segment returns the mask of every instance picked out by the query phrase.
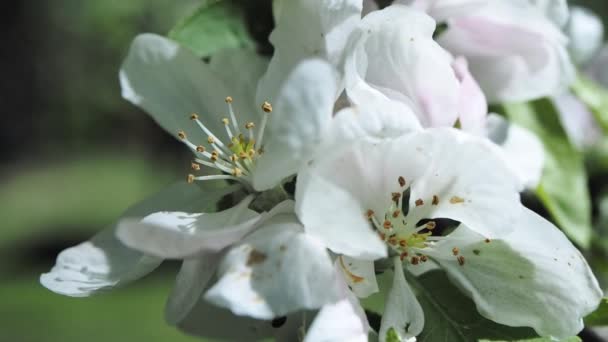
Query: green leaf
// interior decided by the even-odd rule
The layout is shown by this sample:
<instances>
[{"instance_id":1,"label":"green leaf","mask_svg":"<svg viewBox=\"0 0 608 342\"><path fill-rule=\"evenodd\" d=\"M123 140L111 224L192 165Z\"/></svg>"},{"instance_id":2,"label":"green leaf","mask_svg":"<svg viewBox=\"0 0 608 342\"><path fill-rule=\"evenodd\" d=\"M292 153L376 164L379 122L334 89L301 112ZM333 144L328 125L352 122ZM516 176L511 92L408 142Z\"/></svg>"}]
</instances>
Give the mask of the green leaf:
<instances>
[{"instance_id":1,"label":"green leaf","mask_svg":"<svg viewBox=\"0 0 608 342\"><path fill-rule=\"evenodd\" d=\"M416 290L419 302L423 308L425 319L425 325L423 331L417 338L417 342L433 342L440 341L461 342L484 341L505 341L548 342L552 339L538 337L531 328L517 328L500 325L481 316L477 311L473 302L451 283L443 271L435 270L426 273L417 278L408 275L408 281ZM572 342L581 341L577 337L572 337L561 342Z\"/></svg>"},{"instance_id":2,"label":"green leaf","mask_svg":"<svg viewBox=\"0 0 608 342\"><path fill-rule=\"evenodd\" d=\"M597 310L590 314L584 318L585 326L608 326L608 298L604 298L600 304Z\"/></svg>"},{"instance_id":3,"label":"green leaf","mask_svg":"<svg viewBox=\"0 0 608 342\"><path fill-rule=\"evenodd\" d=\"M536 190L537 195L561 229L576 243L583 248L589 247L592 234L590 197L587 186L587 177L582 154L571 145L565 132L560 123L557 111L551 101L547 99L542 99L533 102L502 105L506 115L512 121L534 132L544 145L545 153L545 164L540 183Z\"/></svg>"},{"instance_id":4,"label":"green leaf","mask_svg":"<svg viewBox=\"0 0 608 342\"><path fill-rule=\"evenodd\" d=\"M234 1L224 0L207 0L192 15L184 19L180 22L169 32L168 37L193 50L197 55L202 57L210 55L220 50L228 48L236 48L248 46L252 46L253 42L249 37L243 16L242 10L236 5Z\"/></svg>"},{"instance_id":5,"label":"green leaf","mask_svg":"<svg viewBox=\"0 0 608 342\"><path fill-rule=\"evenodd\" d=\"M581 75L580 74L571 87L571 88L574 93L588 108L593 114L605 133L608 133L608 90L593 80Z\"/></svg>"}]
</instances>

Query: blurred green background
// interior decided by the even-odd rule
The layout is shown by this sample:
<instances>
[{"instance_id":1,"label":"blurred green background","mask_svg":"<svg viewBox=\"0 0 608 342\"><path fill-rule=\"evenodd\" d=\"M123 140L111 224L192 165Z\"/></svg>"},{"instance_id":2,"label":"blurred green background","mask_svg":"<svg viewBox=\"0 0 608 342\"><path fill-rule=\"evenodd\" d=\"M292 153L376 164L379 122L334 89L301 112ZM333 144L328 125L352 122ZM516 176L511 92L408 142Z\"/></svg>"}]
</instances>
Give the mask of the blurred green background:
<instances>
[{"instance_id":1,"label":"blurred green background","mask_svg":"<svg viewBox=\"0 0 608 342\"><path fill-rule=\"evenodd\" d=\"M135 284L110 293L91 298L79 299L63 297L49 292L37 283L39 274L49 269L59 251L86 239L118 217L125 208L175 180L183 178L189 164L188 152L141 111L121 99L117 75L122 60L133 37L140 32L166 33L181 18L197 7L201 0L140 0L118 1L43 0L1 2L0 9L3 20L3 47L0 51L2 74L0 81L0 101L3 111L0 128L0 215L0 341L194 341L163 323L163 307L176 270L176 264L167 264L154 274ZM599 11L607 11L607 1L578 1ZM250 1L247 14L255 18L255 0Z\"/></svg>"}]
</instances>

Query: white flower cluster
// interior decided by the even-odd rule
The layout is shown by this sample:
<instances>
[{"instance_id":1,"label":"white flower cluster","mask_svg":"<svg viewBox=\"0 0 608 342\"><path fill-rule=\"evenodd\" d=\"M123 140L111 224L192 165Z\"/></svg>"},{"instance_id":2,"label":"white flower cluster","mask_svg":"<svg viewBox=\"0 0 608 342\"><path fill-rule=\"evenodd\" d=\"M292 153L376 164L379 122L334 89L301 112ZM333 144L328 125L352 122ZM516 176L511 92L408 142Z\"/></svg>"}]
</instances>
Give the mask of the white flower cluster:
<instances>
[{"instance_id":1,"label":"white flower cluster","mask_svg":"<svg viewBox=\"0 0 608 342\"><path fill-rule=\"evenodd\" d=\"M192 175L127 212L119 223L82 244L61 252L53 269L40 277L44 287L67 296L87 296L135 280L155 269L165 259L184 260L166 308L167 321L191 333L214 338L244 341L271 336L287 340L299 335L305 341L365 341L374 333L381 342L413 339L424 329L424 312L406 279L433 269L442 269L474 302L481 315L502 325L533 328L538 335L559 338L574 336L583 328L582 318L596 308L603 294L582 255L554 225L520 204L519 192L538 183L543 166L543 147L533 134L488 111L488 102L521 101L556 95L568 86L574 77L564 26L569 14L565 1L501 0L426 0L398 1L382 9L361 0L282 0L274 3L276 27L269 38L275 50L269 61L249 49L222 51L204 62L179 44L158 35L144 34L135 39L119 74L124 98L147 111L163 127L193 151ZM375 274L392 268L393 282L386 296L380 331L372 332L359 300L380 291Z\"/></svg>"}]
</instances>

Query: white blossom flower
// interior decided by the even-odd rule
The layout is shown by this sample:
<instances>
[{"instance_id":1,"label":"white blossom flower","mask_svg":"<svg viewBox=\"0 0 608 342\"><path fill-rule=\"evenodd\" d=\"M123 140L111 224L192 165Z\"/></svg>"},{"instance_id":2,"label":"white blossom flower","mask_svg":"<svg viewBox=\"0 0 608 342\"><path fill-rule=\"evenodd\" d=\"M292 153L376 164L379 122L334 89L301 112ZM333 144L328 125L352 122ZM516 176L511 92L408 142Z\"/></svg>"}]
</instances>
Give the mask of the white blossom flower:
<instances>
[{"instance_id":1,"label":"white blossom flower","mask_svg":"<svg viewBox=\"0 0 608 342\"><path fill-rule=\"evenodd\" d=\"M511 101L523 101L556 94L566 89L574 77L574 68L567 52L567 37L559 30L568 17L565 1L545 1L511 0L507 1L473 0L454 1L444 0L415 0L412 5L425 10L439 22L445 22L448 28L437 37L437 41L445 48L453 54L466 57L470 64L471 72L480 84L490 102Z\"/></svg>"},{"instance_id":2,"label":"white blossom flower","mask_svg":"<svg viewBox=\"0 0 608 342\"><path fill-rule=\"evenodd\" d=\"M604 34L604 28L601 19L597 15L587 8L577 6L573 6L570 10L570 16L564 30L569 38L569 43L568 48L573 61L578 65L583 65L594 57L601 47L603 42Z\"/></svg>"},{"instance_id":3,"label":"white blossom flower","mask_svg":"<svg viewBox=\"0 0 608 342\"><path fill-rule=\"evenodd\" d=\"M583 328L582 317L594 310L602 297L602 293L585 260L557 228L520 204L517 181L490 143L453 129L444 128L425 130L390 139L360 139L339 150L317 159L299 174L296 193L296 211L307 233L322 241L337 255L349 285L360 298L378 291L373 260L391 257L396 270L393 285L387 297L379 338L383 342L391 329L402 338L417 336L424 326L424 315L403 274L403 263L413 268L433 262L445 270L453 281L473 298L481 315L502 324L533 327L539 335L561 338L574 335ZM451 233L445 222L459 224Z\"/></svg>"},{"instance_id":4,"label":"white blossom flower","mask_svg":"<svg viewBox=\"0 0 608 342\"><path fill-rule=\"evenodd\" d=\"M463 57L454 58L433 40L433 33L436 28L434 20L424 13L403 5L392 5L380 11L373 12L362 19L351 35L344 60L344 74L347 94L350 101L358 107L369 106L370 101L390 101L412 109L423 127L456 127L473 134L488 137L502 148L505 159L519 178L523 188L534 188L538 183L542 173L544 158L543 146L532 133L494 115L488 117L486 99L476 81L468 71L467 61Z\"/></svg>"}]
</instances>

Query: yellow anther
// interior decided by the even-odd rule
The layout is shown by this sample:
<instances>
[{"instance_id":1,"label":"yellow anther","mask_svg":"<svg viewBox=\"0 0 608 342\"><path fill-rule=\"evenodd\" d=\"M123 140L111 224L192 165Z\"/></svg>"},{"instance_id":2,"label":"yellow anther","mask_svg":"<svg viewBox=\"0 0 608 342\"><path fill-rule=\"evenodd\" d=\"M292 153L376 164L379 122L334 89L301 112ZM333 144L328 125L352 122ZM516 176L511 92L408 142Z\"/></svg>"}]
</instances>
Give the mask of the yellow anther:
<instances>
[{"instance_id":1,"label":"yellow anther","mask_svg":"<svg viewBox=\"0 0 608 342\"><path fill-rule=\"evenodd\" d=\"M462 256L458 256L457 259L458 262L460 266L463 266L465 264L465 260L464 256L460 255Z\"/></svg>"},{"instance_id":2,"label":"yellow anther","mask_svg":"<svg viewBox=\"0 0 608 342\"><path fill-rule=\"evenodd\" d=\"M187 137L186 133L184 131L180 131L177 133L178 137L182 140L185 140Z\"/></svg>"},{"instance_id":3,"label":"yellow anther","mask_svg":"<svg viewBox=\"0 0 608 342\"><path fill-rule=\"evenodd\" d=\"M400 240L399 243L400 246L403 247L407 247L407 241L405 240Z\"/></svg>"},{"instance_id":4,"label":"yellow anther","mask_svg":"<svg viewBox=\"0 0 608 342\"><path fill-rule=\"evenodd\" d=\"M453 255L456 256L459 254L459 249L456 247L455 246L452 250Z\"/></svg>"},{"instance_id":5,"label":"yellow anther","mask_svg":"<svg viewBox=\"0 0 608 342\"><path fill-rule=\"evenodd\" d=\"M198 119L198 115L196 113L192 113L190 116L191 121L192 120L196 120Z\"/></svg>"},{"instance_id":6,"label":"yellow anther","mask_svg":"<svg viewBox=\"0 0 608 342\"><path fill-rule=\"evenodd\" d=\"M383 227L386 229L390 229L392 227L392 223L388 220L385 220L383 223Z\"/></svg>"},{"instance_id":7,"label":"yellow anther","mask_svg":"<svg viewBox=\"0 0 608 342\"><path fill-rule=\"evenodd\" d=\"M233 162L239 161L238 160L238 156L235 154L234 154L230 156L230 160Z\"/></svg>"},{"instance_id":8,"label":"yellow anther","mask_svg":"<svg viewBox=\"0 0 608 342\"><path fill-rule=\"evenodd\" d=\"M215 141L214 137L213 136L209 136L207 139L207 141L209 144L213 144Z\"/></svg>"},{"instance_id":9,"label":"yellow anther","mask_svg":"<svg viewBox=\"0 0 608 342\"><path fill-rule=\"evenodd\" d=\"M233 168L232 173L233 176L238 177L242 175L242 170L238 168Z\"/></svg>"},{"instance_id":10,"label":"yellow anther","mask_svg":"<svg viewBox=\"0 0 608 342\"><path fill-rule=\"evenodd\" d=\"M439 201L439 197L437 195L433 195L432 201L432 205L438 205Z\"/></svg>"},{"instance_id":11,"label":"yellow anther","mask_svg":"<svg viewBox=\"0 0 608 342\"><path fill-rule=\"evenodd\" d=\"M225 118L224 119L223 117L222 122L224 125L229 125L230 121L229 123L229 119Z\"/></svg>"},{"instance_id":12,"label":"yellow anther","mask_svg":"<svg viewBox=\"0 0 608 342\"><path fill-rule=\"evenodd\" d=\"M268 113L272 112L273 109L271 104L269 102L265 101L262 105L262 108L264 112Z\"/></svg>"},{"instance_id":13,"label":"yellow anther","mask_svg":"<svg viewBox=\"0 0 608 342\"><path fill-rule=\"evenodd\" d=\"M255 127L255 124L253 122L249 122L245 124L245 128L247 129L251 129Z\"/></svg>"},{"instance_id":14,"label":"yellow anther","mask_svg":"<svg viewBox=\"0 0 608 342\"><path fill-rule=\"evenodd\" d=\"M256 152L254 149L250 149L248 152L249 157L255 157L253 156L257 153Z\"/></svg>"},{"instance_id":15,"label":"yellow anther","mask_svg":"<svg viewBox=\"0 0 608 342\"><path fill-rule=\"evenodd\" d=\"M432 221L430 221L426 223L426 229L431 230L435 229L436 227L436 222Z\"/></svg>"},{"instance_id":16,"label":"yellow anther","mask_svg":"<svg viewBox=\"0 0 608 342\"><path fill-rule=\"evenodd\" d=\"M233 98L231 96L227 96L225 99L226 104L227 103L231 103L233 102Z\"/></svg>"},{"instance_id":17,"label":"yellow anther","mask_svg":"<svg viewBox=\"0 0 608 342\"><path fill-rule=\"evenodd\" d=\"M201 170L200 169L200 165L196 163L192 162L191 165L192 170L197 171Z\"/></svg>"},{"instance_id":18,"label":"yellow anther","mask_svg":"<svg viewBox=\"0 0 608 342\"><path fill-rule=\"evenodd\" d=\"M242 159L246 159L248 158L248 154L243 151L239 152L239 157Z\"/></svg>"},{"instance_id":19,"label":"yellow anther","mask_svg":"<svg viewBox=\"0 0 608 342\"><path fill-rule=\"evenodd\" d=\"M204 146L200 146L200 145L196 147L196 151L201 153L205 152L205 148Z\"/></svg>"},{"instance_id":20,"label":"yellow anther","mask_svg":"<svg viewBox=\"0 0 608 342\"><path fill-rule=\"evenodd\" d=\"M218 151L213 151L210 157L210 158L212 161L216 161L218 160L218 156L219 156L217 152Z\"/></svg>"},{"instance_id":21,"label":"yellow anther","mask_svg":"<svg viewBox=\"0 0 608 342\"><path fill-rule=\"evenodd\" d=\"M194 182L195 176L193 174L189 174L187 177L187 183L192 184Z\"/></svg>"},{"instance_id":22,"label":"yellow anther","mask_svg":"<svg viewBox=\"0 0 608 342\"><path fill-rule=\"evenodd\" d=\"M450 203L455 204L459 203L463 203L465 200L463 198L456 196L454 196L450 198Z\"/></svg>"}]
</instances>

